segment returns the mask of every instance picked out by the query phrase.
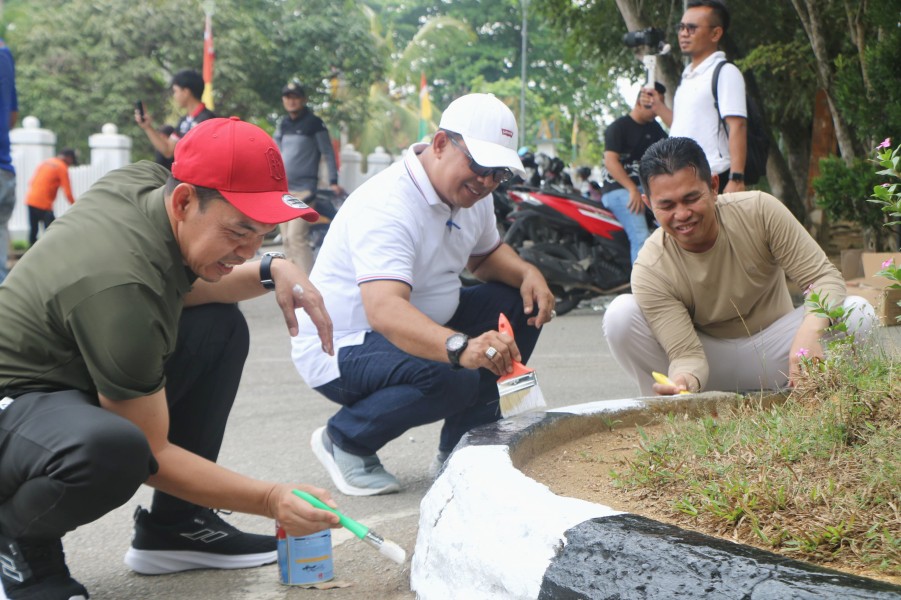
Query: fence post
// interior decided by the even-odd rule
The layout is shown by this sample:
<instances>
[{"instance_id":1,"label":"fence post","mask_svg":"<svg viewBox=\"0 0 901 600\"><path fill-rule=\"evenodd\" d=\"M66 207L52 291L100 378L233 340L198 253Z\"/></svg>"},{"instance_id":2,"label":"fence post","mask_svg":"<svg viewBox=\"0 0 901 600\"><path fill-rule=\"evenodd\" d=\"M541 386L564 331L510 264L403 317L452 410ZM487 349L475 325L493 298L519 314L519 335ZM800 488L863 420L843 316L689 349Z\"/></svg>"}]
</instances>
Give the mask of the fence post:
<instances>
[{"instance_id":1,"label":"fence post","mask_svg":"<svg viewBox=\"0 0 901 600\"><path fill-rule=\"evenodd\" d=\"M341 149L340 156L339 182L346 192L349 193L356 189L365 180L361 171L362 165L362 154L356 151L353 145L348 143Z\"/></svg>"},{"instance_id":2,"label":"fence post","mask_svg":"<svg viewBox=\"0 0 901 600\"><path fill-rule=\"evenodd\" d=\"M27 209L24 202L33 173L39 164L48 158L55 156L56 134L48 129L43 129L38 118L30 115L21 119L22 126L10 131L11 154L16 175L16 204L9 223L9 228L11 239L18 240L25 240L28 236L28 222Z\"/></svg>"},{"instance_id":3,"label":"fence post","mask_svg":"<svg viewBox=\"0 0 901 600\"><path fill-rule=\"evenodd\" d=\"M102 166L104 171L110 171L127 165L131 163L132 138L119 134L116 126L111 123L105 123L101 129L101 133L91 135L88 141L91 152L91 165Z\"/></svg>"},{"instance_id":4,"label":"fence post","mask_svg":"<svg viewBox=\"0 0 901 600\"><path fill-rule=\"evenodd\" d=\"M392 156L386 152L384 148L379 145L367 158L367 166L366 179L371 177L390 166L393 161Z\"/></svg>"}]
</instances>

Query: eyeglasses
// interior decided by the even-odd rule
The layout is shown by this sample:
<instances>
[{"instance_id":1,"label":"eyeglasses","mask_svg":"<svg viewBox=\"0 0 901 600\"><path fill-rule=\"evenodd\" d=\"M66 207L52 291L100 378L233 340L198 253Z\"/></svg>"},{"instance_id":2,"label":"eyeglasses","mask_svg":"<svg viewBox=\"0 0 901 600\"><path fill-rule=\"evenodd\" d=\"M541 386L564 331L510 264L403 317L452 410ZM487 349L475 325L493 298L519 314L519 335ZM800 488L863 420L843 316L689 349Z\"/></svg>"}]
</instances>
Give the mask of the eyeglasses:
<instances>
[{"instance_id":1,"label":"eyeglasses","mask_svg":"<svg viewBox=\"0 0 901 600\"><path fill-rule=\"evenodd\" d=\"M678 33L685 31L687 32L689 36L693 36L699 28L704 27L712 28L716 26L693 24L695 23L679 23L676 28Z\"/></svg>"},{"instance_id":2,"label":"eyeglasses","mask_svg":"<svg viewBox=\"0 0 901 600\"><path fill-rule=\"evenodd\" d=\"M509 181L515 175L510 169L505 167L485 167L477 163L468 151L461 146L452 136L448 136L452 144L469 159L469 167L471 171L479 177L484 177L491 176L494 182L499 184Z\"/></svg>"}]
</instances>

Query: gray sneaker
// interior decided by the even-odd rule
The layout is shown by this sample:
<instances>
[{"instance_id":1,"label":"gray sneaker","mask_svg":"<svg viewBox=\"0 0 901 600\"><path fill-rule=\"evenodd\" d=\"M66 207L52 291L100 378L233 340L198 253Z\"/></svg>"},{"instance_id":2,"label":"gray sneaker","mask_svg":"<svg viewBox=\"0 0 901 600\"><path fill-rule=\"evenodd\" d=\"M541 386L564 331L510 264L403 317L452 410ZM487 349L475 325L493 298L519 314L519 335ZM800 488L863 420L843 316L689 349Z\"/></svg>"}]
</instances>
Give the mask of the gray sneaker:
<instances>
[{"instance_id":1,"label":"gray sneaker","mask_svg":"<svg viewBox=\"0 0 901 600\"><path fill-rule=\"evenodd\" d=\"M348 453L333 444L326 432L326 426L314 430L311 440L311 446L314 454L326 469L338 489L346 495L359 496L366 496L392 493L400 491L400 485L396 478L385 470L377 456L359 456Z\"/></svg>"}]
</instances>

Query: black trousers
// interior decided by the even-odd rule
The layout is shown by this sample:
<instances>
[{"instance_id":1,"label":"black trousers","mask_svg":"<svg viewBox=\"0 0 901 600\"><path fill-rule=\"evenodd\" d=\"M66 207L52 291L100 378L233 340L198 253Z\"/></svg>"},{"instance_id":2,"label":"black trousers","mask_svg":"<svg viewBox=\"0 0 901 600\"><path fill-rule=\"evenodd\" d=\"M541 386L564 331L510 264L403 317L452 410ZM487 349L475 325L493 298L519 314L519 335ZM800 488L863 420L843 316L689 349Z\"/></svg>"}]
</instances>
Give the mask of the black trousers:
<instances>
[{"instance_id":1,"label":"black trousers","mask_svg":"<svg viewBox=\"0 0 901 600\"><path fill-rule=\"evenodd\" d=\"M0 410L0 532L12 538L55 539L83 524L90 522L128 501L140 485L158 468L143 432L132 423L98 406L97 397L75 390L33 392L17 395L12 403ZM245 319L236 305L214 304L184 309L180 323L176 350L168 360L166 369L171 442L210 460L216 461L249 347L249 335ZM192 504L156 491L153 502L154 510L192 510Z\"/></svg>"},{"instance_id":2,"label":"black trousers","mask_svg":"<svg viewBox=\"0 0 901 600\"><path fill-rule=\"evenodd\" d=\"M39 225L43 224L45 231L56 218L52 210L43 210L32 206L28 206L30 230L29 237L29 244L33 246L38 237L39 229Z\"/></svg>"}]
</instances>

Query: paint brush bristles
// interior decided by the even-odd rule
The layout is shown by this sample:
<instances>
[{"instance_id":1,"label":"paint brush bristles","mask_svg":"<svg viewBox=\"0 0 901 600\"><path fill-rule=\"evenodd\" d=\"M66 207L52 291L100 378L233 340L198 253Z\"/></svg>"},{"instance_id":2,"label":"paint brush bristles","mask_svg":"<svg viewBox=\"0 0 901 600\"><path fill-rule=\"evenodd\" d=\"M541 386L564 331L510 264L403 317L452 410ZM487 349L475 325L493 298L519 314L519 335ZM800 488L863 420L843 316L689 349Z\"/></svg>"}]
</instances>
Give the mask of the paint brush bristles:
<instances>
[{"instance_id":1,"label":"paint brush bristles","mask_svg":"<svg viewBox=\"0 0 901 600\"><path fill-rule=\"evenodd\" d=\"M532 410L544 408L546 403L537 381L535 371L518 362L514 361L513 372L502 377L497 381L501 413L504 418L514 416ZM512 327L505 315L502 312L499 316L499 332L508 334L513 337Z\"/></svg>"},{"instance_id":2,"label":"paint brush bristles","mask_svg":"<svg viewBox=\"0 0 901 600\"><path fill-rule=\"evenodd\" d=\"M531 410L540 409L546 407L546 402L537 381L534 371L517 362L514 367L514 373L509 375L510 379L501 378L498 382L501 415L505 418L517 415ZM518 375L516 373L518 368L528 371Z\"/></svg>"}]
</instances>

